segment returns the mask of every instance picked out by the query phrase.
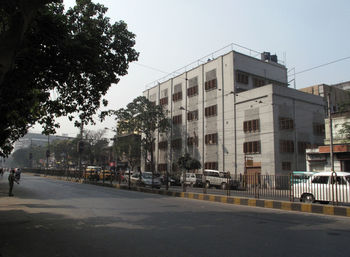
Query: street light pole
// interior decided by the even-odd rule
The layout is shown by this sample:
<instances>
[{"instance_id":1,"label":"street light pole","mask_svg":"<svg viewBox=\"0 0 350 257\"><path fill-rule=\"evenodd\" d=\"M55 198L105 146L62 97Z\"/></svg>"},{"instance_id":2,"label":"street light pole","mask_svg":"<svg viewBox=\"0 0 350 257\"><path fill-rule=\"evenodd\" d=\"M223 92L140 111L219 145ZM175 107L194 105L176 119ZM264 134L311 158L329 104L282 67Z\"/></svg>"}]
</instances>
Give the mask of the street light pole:
<instances>
[{"instance_id":1,"label":"street light pole","mask_svg":"<svg viewBox=\"0 0 350 257\"><path fill-rule=\"evenodd\" d=\"M332 122L331 109L330 98L330 94L329 92L327 96L328 104L328 111L329 127L330 145L330 157L331 167L331 171L334 172L334 158L333 147L333 143Z\"/></svg>"},{"instance_id":2,"label":"street light pole","mask_svg":"<svg viewBox=\"0 0 350 257\"><path fill-rule=\"evenodd\" d=\"M47 171L49 168L49 160L50 152L50 148L49 133L47 139L48 137L48 147L46 153L46 160L47 158L46 167Z\"/></svg>"}]
</instances>

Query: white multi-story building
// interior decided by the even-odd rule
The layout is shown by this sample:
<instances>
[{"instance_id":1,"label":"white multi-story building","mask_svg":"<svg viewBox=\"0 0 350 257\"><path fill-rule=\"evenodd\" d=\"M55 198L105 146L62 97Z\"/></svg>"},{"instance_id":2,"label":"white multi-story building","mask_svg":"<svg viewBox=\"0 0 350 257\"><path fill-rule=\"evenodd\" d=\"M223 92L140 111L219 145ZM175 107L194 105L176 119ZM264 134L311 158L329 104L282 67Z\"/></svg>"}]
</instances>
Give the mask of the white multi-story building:
<instances>
[{"instance_id":1,"label":"white multi-story building","mask_svg":"<svg viewBox=\"0 0 350 257\"><path fill-rule=\"evenodd\" d=\"M263 53L262 60L233 51L196 67L144 91L144 95L151 101L164 107L172 121L172 127L169 133L156 133L155 158L156 170L160 172L167 171L171 174L175 168L172 164L183 154L187 152L202 163L203 169L215 169L229 171L232 175L261 173L262 174L286 174L293 170L300 169L305 169L305 148L309 145L322 144L324 131L324 104L321 97L309 94L288 88L287 83L287 71L285 67L277 62L277 57Z\"/></svg>"}]
</instances>

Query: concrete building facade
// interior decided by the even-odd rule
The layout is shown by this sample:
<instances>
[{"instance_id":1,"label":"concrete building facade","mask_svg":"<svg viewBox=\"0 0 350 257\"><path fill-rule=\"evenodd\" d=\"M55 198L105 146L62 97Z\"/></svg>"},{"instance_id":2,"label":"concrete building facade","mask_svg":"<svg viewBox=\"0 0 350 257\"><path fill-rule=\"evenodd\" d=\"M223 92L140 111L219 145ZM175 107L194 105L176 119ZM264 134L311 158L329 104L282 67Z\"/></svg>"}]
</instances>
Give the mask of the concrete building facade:
<instances>
[{"instance_id":1,"label":"concrete building facade","mask_svg":"<svg viewBox=\"0 0 350 257\"><path fill-rule=\"evenodd\" d=\"M343 124L350 124L350 112L343 113L332 114L332 125L333 145L334 167L334 171L350 171L350 139L346 137L347 136L340 132L343 128ZM316 172L327 171L331 171L330 144L330 137L329 120L328 117L325 121L325 135L324 145L320 146L316 148L306 150L306 162L307 170Z\"/></svg>"},{"instance_id":2,"label":"concrete building facade","mask_svg":"<svg viewBox=\"0 0 350 257\"><path fill-rule=\"evenodd\" d=\"M183 153L188 152L202 163L203 169L215 169L227 171L233 175L258 173L265 174L287 174L292 170L305 168L305 148L310 144L322 144L324 132L320 127L319 132L315 134L315 127L324 125L324 104L321 97L304 93L287 87L287 69L276 60L263 58L261 60L233 51L207 62L144 91L144 96L156 104L162 105L172 121L172 127L169 133L156 133L155 157L156 171L161 172L167 171L171 174L176 168L173 164Z\"/></svg>"},{"instance_id":3,"label":"concrete building facade","mask_svg":"<svg viewBox=\"0 0 350 257\"><path fill-rule=\"evenodd\" d=\"M350 84L350 82L344 82L344 83L333 85L321 84L308 87L300 89L299 90L306 93L317 95L323 97L325 104L325 106L327 109L328 95L330 95L330 103L332 112L338 112L342 105L342 104L350 102L350 87L345 87Z\"/></svg>"}]
</instances>

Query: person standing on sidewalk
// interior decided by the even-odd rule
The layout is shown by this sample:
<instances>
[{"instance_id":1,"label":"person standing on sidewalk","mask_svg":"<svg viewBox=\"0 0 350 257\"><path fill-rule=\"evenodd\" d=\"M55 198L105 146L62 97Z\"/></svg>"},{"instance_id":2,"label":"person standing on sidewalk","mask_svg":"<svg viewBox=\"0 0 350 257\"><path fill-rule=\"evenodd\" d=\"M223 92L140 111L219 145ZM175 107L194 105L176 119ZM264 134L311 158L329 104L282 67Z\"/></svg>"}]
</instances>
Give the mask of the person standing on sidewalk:
<instances>
[{"instance_id":1,"label":"person standing on sidewalk","mask_svg":"<svg viewBox=\"0 0 350 257\"><path fill-rule=\"evenodd\" d=\"M14 184L15 181L18 185L19 184L17 180L15 178L15 171L12 169L10 172L8 179L9 183L9 196L14 196L14 194L12 192Z\"/></svg>"}]
</instances>

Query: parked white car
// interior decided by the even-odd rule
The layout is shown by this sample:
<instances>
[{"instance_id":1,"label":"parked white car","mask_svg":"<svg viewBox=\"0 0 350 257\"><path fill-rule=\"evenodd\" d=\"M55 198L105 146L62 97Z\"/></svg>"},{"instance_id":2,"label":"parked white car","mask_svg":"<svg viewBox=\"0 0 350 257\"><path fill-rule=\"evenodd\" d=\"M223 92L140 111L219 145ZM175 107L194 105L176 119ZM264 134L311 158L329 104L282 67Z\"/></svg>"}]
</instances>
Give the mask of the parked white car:
<instances>
[{"instance_id":1,"label":"parked white car","mask_svg":"<svg viewBox=\"0 0 350 257\"><path fill-rule=\"evenodd\" d=\"M332 174L332 172L319 172L314 174L309 178L303 182L299 183L292 183L294 198L300 199L300 201L310 203L317 201L327 203L331 201L335 201L347 203L350 203L350 172L337 172Z\"/></svg>"},{"instance_id":2,"label":"parked white car","mask_svg":"<svg viewBox=\"0 0 350 257\"><path fill-rule=\"evenodd\" d=\"M184 184L192 186L195 185L197 180L196 175L195 173L186 173L186 178L184 182L183 175L180 176L180 182L181 184L186 183Z\"/></svg>"}]
</instances>

